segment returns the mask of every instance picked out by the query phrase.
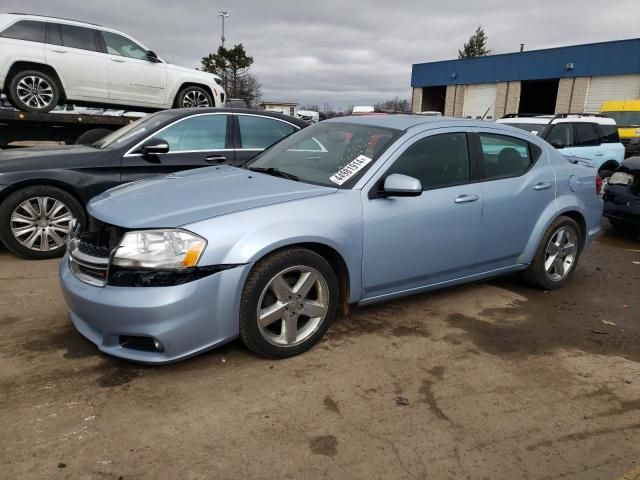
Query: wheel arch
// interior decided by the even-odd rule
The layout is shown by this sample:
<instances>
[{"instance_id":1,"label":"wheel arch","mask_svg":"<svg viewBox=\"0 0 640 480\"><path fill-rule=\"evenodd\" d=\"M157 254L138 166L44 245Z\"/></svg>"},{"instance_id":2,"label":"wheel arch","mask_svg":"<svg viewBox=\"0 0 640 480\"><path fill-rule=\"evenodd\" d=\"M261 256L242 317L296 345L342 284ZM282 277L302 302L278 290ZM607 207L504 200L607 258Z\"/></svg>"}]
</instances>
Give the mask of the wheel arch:
<instances>
[{"instance_id":1,"label":"wheel arch","mask_svg":"<svg viewBox=\"0 0 640 480\"><path fill-rule=\"evenodd\" d=\"M605 161L598 169L598 173L607 170L612 172L616 170L620 165L618 161L612 159Z\"/></svg>"},{"instance_id":2,"label":"wheel arch","mask_svg":"<svg viewBox=\"0 0 640 480\"><path fill-rule=\"evenodd\" d=\"M193 86L203 88L208 92L211 97L213 103L212 107L216 107L216 98L213 91L208 85L201 83L190 81L183 81L179 86L174 96L172 104L175 109L178 103L178 96L181 91L185 88Z\"/></svg>"},{"instance_id":3,"label":"wheel arch","mask_svg":"<svg viewBox=\"0 0 640 480\"><path fill-rule=\"evenodd\" d=\"M588 233L586 220L582 213L577 210L568 210L566 211L560 212L557 218L561 216L565 216L570 218L575 221L578 225L580 229L581 239L581 249L584 249L587 239Z\"/></svg>"},{"instance_id":4,"label":"wheel arch","mask_svg":"<svg viewBox=\"0 0 640 480\"><path fill-rule=\"evenodd\" d=\"M47 64L29 61L17 61L12 64L7 73L3 87L3 91L7 91L12 78L20 71L31 69L40 70L47 74L52 75L57 82L60 89L60 96L59 103L62 103L66 98L64 83L54 68Z\"/></svg>"},{"instance_id":5,"label":"wheel arch","mask_svg":"<svg viewBox=\"0 0 640 480\"><path fill-rule=\"evenodd\" d=\"M310 241L297 242L284 245L280 245L270 250L261 252L260 256L255 260L254 265L258 262L276 253L293 248L305 248L319 255L329 263L334 271L338 279L339 301L339 312L345 315L349 312L351 286L350 285L351 278L347 264L343 256L334 248L325 243Z\"/></svg>"},{"instance_id":6,"label":"wheel arch","mask_svg":"<svg viewBox=\"0 0 640 480\"><path fill-rule=\"evenodd\" d=\"M11 194L25 188L37 186L47 186L59 188L75 198L86 211L86 201L68 184L55 179L43 178L37 178L35 179L29 179L17 182L4 189L0 193L0 204Z\"/></svg>"}]
</instances>

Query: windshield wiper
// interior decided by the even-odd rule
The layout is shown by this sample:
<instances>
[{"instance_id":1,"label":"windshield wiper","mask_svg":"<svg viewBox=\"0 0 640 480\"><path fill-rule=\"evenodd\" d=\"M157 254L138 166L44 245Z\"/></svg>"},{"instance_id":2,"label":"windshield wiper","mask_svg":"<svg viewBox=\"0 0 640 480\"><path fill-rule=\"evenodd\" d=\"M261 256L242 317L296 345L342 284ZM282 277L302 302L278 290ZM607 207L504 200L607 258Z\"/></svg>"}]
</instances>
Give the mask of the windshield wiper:
<instances>
[{"instance_id":1,"label":"windshield wiper","mask_svg":"<svg viewBox=\"0 0 640 480\"><path fill-rule=\"evenodd\" d=\"M291 180L296 181L301 180L295 175L282 171L275 167L248 167L249 170L261 173L265 173L273 176L277 176Z\"/></svg>"}]
</instances>

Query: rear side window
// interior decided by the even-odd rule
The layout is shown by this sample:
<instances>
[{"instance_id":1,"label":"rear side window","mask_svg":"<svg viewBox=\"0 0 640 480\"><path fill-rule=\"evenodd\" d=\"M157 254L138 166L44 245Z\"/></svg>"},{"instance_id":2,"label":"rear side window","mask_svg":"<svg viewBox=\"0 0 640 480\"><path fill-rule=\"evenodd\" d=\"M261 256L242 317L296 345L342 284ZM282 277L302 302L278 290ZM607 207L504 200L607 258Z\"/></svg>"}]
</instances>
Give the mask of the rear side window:
<instances>
[{"instance_id":1,"label":"rear side window","mask_svg":"<svg viewBox=\"0 0 640 480\"><path fill-rule=\"evenodd\" d=\"M62 40L62 45L67 47L92 51L98 51L96 40L96 32L92 29L71 25L60 24L60 28Z\"/></svg>"},{"instance_id":2,"label":"rear side window","mask_svg":"<svg viewBox=\"0 0 640 480\"><path fill-rule=\"evenodd\" d=\"M22 40L44 43L45 37L46 24L43 22L22 20L24 21L19 21L9 27L0 33L0 37Z\"/></svg>"},{"instance_id":3,"label":"rear side window","mask_svg":"<svg viewBox=\"0 0 640 480\"><path fill-rule=\"evenodd\" d=\"M532 154L537 158L541 153L541 149L524 140L509 136L481 133L479 135L482 151L482 155L480 163L480 169L481 173L485 179L492 179L512 177L521 175L530 167L534 160Z\"/></svg>"},{"instance_id":4,"label":"rear side window","mask_svg":"<svg viewBox=\"0 0 640 480\"><path fill-rule=\"evenodd\" d=\"M387 172L387 174L397 173L407 175L419 179L422 184L423 190L452 186L467 183L470 177L469 152L466 134L461 132L430 136L417 141L401 154Z\"/></svg>"},{"instance_id":5,"label":"rear side window","mask_svg":"<svg viewBox=\"0 0 640 480\"><path fill-rule=\"evenodd\" d=\"M619 143L620 141L618 130L616 125L599 125L600 130L601 134L600 143Z\"/></svg>"},{"instance_id":6,"label":"rear side window","mask_svg":"<svg viewBox=\"0 0 640 480\"><path fill-rule=\"evenodd\" d=\"M240 131L242 149L264 149L272 145L295 131L295 129L292 125L276 120L264 117L244 115L237 115Z\"/></svg>"},{"instance_id":7,"label":"rear side window","mask_svg":"<svg viewBox=\"0 0 640 480\"><path fill-rule=\"evenodd\" d=\"M574 123L575 131L575 141L574 145L577 147L585 147L596 146L600 144L599 140L600 136L596 129L596 125L587 123Z\"/></svg>"}]
</instances>

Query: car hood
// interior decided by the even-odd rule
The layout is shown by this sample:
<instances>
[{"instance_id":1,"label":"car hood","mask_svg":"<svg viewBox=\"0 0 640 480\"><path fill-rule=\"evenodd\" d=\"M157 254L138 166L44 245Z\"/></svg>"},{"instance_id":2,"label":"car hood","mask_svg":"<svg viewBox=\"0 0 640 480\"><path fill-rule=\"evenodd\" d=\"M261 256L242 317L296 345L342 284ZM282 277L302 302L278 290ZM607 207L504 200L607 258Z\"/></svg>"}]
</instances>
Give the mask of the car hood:
<instances>
[{"instance_id":1,"label":"car hood","mask_svg":"<svg viewBox=\"0 0 640 480\"><path fill-rule=\"evenodd\" d=\"M8 149L0 151L0 174L41 169L66 168L74 165L82 161L86 162L87 154L94 154L101 151L88 146L80 145L72 145L68 146L56 146L21 148Z\"/></svg>"},{"instance_id":2,"label":"car hood","mask_svg":"<svg viewBox=\"0 0 640 480\"><path fill-rule=\"evenodd\" d=\"M47 146L37 147L13 148L0 151L0 162L15 160L23 160L31 158L38 158L79 154L96 151L96 149L89 146L81 145L63 145L61 146Z\"/></svg>"},{"instance_id":3,"label":"car hood","mask_svg":"<svg viewBox=\"0 0 640 480\"><path fill-rule=\"evenodd\" d=\"M187 73L191 75L191 76L195 76L206 79L212 82L215 82L215 78L221 79L221 77L211 73L198 70L191 68L184 67L173 64L166 64L166 68L173 71L178 72Z\"/></svg>"},{"instance_id":4,"label":"car hood","mask_svg":"<svg viewBox=\"0 0 640 480\"><path fill-rule=\"evenodd\" d=\"M90 215L104 222L126 228L172 228L218 216L249 209L316 196L334 193L337 189L298 182L229 166L219 166L186 171L153 179L126 184L107 191L91 200L88 206L88 211Z\"/></svg>"}]
</instances>

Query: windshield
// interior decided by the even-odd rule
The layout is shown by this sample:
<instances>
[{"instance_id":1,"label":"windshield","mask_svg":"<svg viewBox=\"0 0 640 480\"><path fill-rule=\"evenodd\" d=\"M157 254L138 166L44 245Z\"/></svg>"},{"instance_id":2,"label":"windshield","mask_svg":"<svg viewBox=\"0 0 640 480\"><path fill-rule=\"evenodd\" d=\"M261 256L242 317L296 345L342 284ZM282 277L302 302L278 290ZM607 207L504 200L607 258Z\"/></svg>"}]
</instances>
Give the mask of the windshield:
<instances>
[{"instance_id":1,"label":"windshield","mask_svg":"<svg viewBox=\"0 0 640 480\"><path fill-rule=\"evenodd\" d=\"M338 123L331 122L317 124L306 128L286 138L268 149L246 166L251 169L274 169L278 172L297 177L300 181L339 188L350 188L375 161L402 132L397 130L358 124Z\"/></svg>"},{"instance_id":2,"label":"windshield","mask_svg":"<svg viewBox=\"0 0 640 480\"><path fill-rule=\"evenodd\" d=\"M92 146L99 149L106 149L111 147L116 148L120 147L124 142L129 140L129 139L141 137L144 133L148 133L166 121L166 115L156 114L143 117L111 133L94 143Z\"/></svg>"},{"instance_id":3,"label":"windshield","mask_svg":"<svg viewBox=\"0 0 640 480\"><path fill-rule=\"evenodd\" d=\"M601 113L609 118L613 118L616 122L618 127L640 127L640 111L607 111Z\"/></svg>"},{"instance_id":4,"label":"windshield","mask_svg":"<svg viewBox=\"0 0 640 480\"><path fill-rule=\"evenodd\" d=\"M539 135L541 131L545 128L546 124L523 123L510 123L504 122L504 124L522 129L532 133L536 135Z\"/></svg>"}]
</instances>

